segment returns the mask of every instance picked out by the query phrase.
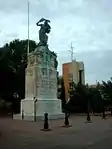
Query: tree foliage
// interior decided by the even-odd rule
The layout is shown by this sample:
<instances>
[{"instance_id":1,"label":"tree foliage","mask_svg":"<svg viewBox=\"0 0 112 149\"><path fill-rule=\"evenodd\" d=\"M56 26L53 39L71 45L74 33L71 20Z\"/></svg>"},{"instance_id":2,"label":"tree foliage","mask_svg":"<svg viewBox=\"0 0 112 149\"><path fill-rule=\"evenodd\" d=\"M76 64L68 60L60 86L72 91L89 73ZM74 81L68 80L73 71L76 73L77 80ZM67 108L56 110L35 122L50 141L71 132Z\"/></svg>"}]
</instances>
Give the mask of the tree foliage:
<instances>
[{"instance_id":1,"label":"tree foliage","mask_svg":"<svg viewBox=\"0 0 112 149\"><path fill-rule=\"evenodd\" d=\"M87 112L88 110L91 111L101 111L102 109L102 98L98 89L97 90L97 86L96 88L89 87L88 85L84 85L79 83L76 85L75 85L73 90L71 98L69 102L69 107L70 105L74 108L72 108L73 111L82 112ZM79 109L78 111L76 110Z\"/></svg>"},{"instance_id":2,"label":"tree foliage","mask_svg":"<svg viewBox=\"0 0 112 149\"><path fill-rule=\"evenodd\" d=\"M112 78L109 79L111 80L106 81L108 82L102 81L102 85L103 83L102 88L102 90L101 88L102 94L105 100L112 100Z\"/></svg>"},{"instance_id":3,"label":"tree foliage","mask_svg":"<svg viewBox=\"0 0 112 149\"><path fill-rule=\"evenodd\" d=\"M63 77L58 77L58 87L59 99L61 99L62 104L62 108L64 111L66 102L65 95L65 89Z\"/></svg>"},{"instance_id":4,"label":"tree foliage","mask_svg":"<svg viewBox=\"0 0 112 149\"><path fill-rule=\"evenodd\" d=\"M0 49L0 97L1 97L5 100L12 101L13 99L13 94L18 92L20 99L24 98L25 90L25 69L27 65L27 40L21 40L17 39L12 41L11 42L6 44L2 47ZM36 45L35 41L30 40L29 44L30 50L30 52L34 50L35 49L37 45Z\"/></svg>"}]
</instances>

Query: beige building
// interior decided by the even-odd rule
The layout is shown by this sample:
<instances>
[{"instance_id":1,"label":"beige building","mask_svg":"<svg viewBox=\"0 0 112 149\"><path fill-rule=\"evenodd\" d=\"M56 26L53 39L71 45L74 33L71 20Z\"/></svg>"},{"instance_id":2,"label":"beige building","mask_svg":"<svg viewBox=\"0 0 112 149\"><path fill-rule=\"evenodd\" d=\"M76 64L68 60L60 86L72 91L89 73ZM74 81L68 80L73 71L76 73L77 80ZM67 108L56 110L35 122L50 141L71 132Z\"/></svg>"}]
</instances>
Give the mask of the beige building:
<instances>
[{"instance_id":1,"label":"beige building","mask_svg":"<svg viewBox=\"0 0 112 149\"><path fill-rule=\"evenodd\" d=\"M73 79L73 82L77 84L79 82L83 84L85 84L85 77L84 64L81 60L81 62L75 60L73 62L65 63L64 63L62 67L63 67L63 76L65 88L66 100L68 100L69 96L69 92L68 94L70 86L70 83Z\"/></svg>"}]
</instances>

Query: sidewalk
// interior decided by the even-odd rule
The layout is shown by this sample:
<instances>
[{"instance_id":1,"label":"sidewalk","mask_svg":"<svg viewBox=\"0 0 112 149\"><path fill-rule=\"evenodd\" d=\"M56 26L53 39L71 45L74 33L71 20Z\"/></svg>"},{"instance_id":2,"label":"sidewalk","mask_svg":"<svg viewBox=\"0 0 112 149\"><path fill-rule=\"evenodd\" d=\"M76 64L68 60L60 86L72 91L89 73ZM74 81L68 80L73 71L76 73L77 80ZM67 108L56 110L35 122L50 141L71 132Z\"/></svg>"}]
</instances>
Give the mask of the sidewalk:
<instances>
[{"instance_id":1,"label":"sidewalk","mask_svg":"<svg viewBox=\"0 0 112 149\"><path fill-rule=\"evenodd\" d=\"M36 148L43 149L65 149L69 148L72 149L77 149L89 146L93 146L104 140L109 137L110 139L112 136L112 119L110 118L106 120L102 120L101 117L93 117L92 115L92 123L85 123L87 117L83 116L71 116L70 121L70 122L73 126L69 128L63 128L59 126L65 122L62 120L53 120L49 122L50 128L52 128L52 131L46 132L40 131L41 128L43 128L43 122L31 122L15 120L7 119L0 119L0 127L2 132L2 136L0 139L0 146L5 147L5 149L9 149L9 145L11 149L15 148L28 149L38 149ZM109 149L108 146L106 147Z\"/></svg>"}]
</instances>

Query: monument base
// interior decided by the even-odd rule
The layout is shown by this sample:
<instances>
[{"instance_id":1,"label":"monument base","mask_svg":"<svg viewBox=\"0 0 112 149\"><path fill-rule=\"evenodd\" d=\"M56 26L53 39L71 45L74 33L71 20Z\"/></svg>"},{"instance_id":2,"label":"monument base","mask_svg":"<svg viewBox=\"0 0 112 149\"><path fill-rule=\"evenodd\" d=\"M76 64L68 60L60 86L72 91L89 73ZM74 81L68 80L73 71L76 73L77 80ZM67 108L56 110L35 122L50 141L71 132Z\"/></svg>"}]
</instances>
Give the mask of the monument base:
<instances>
[{"instance_id":1,"label":"monument base","mask_svg":"<svg viewBox=\"0 0 112 149\"><path fill-rule=\"evenodd\" d=\"M21 114L14 114L13 117L14 120L20 120L33 121L31 122L36 121L43 121L44 119L44 115L38 115L35 117L36 116L26 115L25 114L24 118L23 120ZM48 116L49 120L55 120L60 119L64 119L64 115L62 112L61 114L59 113L57 114L52 114L54 115L51 114Z\"/></svg>"},{"instance_id":2,"label":"monument base","mask_svg":"<svg viewBox=\"0 0 112 149\"><path fill-rule=\"evenodd\" d=\"M47 113L48 113L48 118L51 119L60 119L64 118L64 113L62 113L61 106L61 101L58 99L47 99L43 100L41 99L37 100L33 100L25 99L26 100L22 100L21 103L21 114L17 115L12 116L14 117L12 118L17 119L32 121L44 120L44 114Z\"/></svg>"}]
</instances>

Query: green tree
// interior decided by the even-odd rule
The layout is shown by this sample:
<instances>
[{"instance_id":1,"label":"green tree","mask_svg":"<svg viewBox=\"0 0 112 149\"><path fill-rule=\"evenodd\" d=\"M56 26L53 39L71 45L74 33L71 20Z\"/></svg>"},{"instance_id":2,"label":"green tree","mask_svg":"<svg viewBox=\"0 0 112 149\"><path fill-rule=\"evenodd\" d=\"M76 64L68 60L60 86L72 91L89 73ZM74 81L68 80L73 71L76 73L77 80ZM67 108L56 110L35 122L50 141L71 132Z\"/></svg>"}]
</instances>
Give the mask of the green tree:
<instances>
[{"instance_id":1,"label":"green tree","mask_svg":"<svg viewBox=\"0 0 112 149\"><path fill-rule=\"evenodd\" d=\"M112 78L106 82L104 81L102 81L103 85L102 86L102 94L106 100L112 100Z\"/></svg>"},{"instance_id":2,"label":"green tree","mask_svg":"<svg viewBox=\"0 0 112 149\"><path fill-rule=\"evenodd\" d=\"M106 81L108 82L102 81L103 86L102 84L101 93L102 94L104 101L104 106L110 106L111 108L112 104L112 78L109 79L111 80ZM111 109L111 116L112 114L112 107Z\"/></svg>"},{"instance_id":3,"label":"green tree","mask_svg":"<svg viewBox=\"0 0 112 149\"><path fill-rule=\"evenodd\" d=\"M14 101L13 96L14 93L18 93L19 95L20 100L24 98L25 96L25 69L27 65L27 40L21 40L17 39L12 41L11 42L4 45L0 50L0 96L5 100L9 100L13 102ZM37 46L36 42L31 40L29 42L29 46L30 52L34 51L34 50Z\"/></svg>"},{"instance_id":4,"label":"green tree","mask_svg":"<svg viewBox=\"0 0 112 149\"><path fill-rule=\"evenodd\" d=\"M78 105L76 106L80 107L80 111L82 108L82 111L86 111L87 112L89 110L88 107L89 104L88 104L90 97L90 91L88 87L83 85L80 83L77 84L77 85L73 83L72 84L72 89L70 93L71 95L70 96L70 100L69 104L74 105Z\"/></svg>"},{"instance_id":5,"label":"green tree","mask_svg":"<svg viewBox=\"0 0 112 149\"><path fill-rule=\"evenodd\" d=\"M92 91L87 87L89 86L85 86L79 83L78 82L78 86L79 86L77 90L76 90L79 94L80 92L80 94L84 100L86 104L87 112L87 121L91 121L90 114L91 107L91 103Z\"/></svg>"},{"instance_id":6,"label":"green tree","mask_svg":"<svg viewBox=\"0 0 112 149\"><path fill-rule=\"evenodd\" d=\"M12 78L14 81L15 77L15 76L13 72L13 68L11 66L12 64L7 54L8 48L9 47L2 47L0 51L0 94L2 98L3 96L3 100L5 98L6 100L6 96L10 96L11 92L13 89L13 82L11 82Z\"/></svg>"},{"instance_id":7,"label":"green tree","mask_svg":"<svg viewBox=\"0 0 112 149\"><path fill-rule=\"evenodd\" d=\"M64 111L66 107L65 108L66 104L65 93L65 89L63 77L58 77L58 87L59 99L61 99L62 107L63 112Z\"/></svg>"}]
</instances>

